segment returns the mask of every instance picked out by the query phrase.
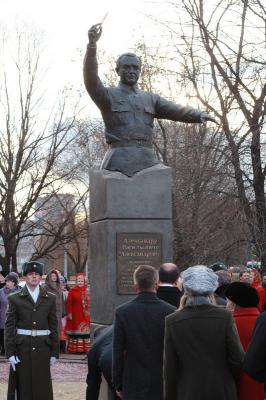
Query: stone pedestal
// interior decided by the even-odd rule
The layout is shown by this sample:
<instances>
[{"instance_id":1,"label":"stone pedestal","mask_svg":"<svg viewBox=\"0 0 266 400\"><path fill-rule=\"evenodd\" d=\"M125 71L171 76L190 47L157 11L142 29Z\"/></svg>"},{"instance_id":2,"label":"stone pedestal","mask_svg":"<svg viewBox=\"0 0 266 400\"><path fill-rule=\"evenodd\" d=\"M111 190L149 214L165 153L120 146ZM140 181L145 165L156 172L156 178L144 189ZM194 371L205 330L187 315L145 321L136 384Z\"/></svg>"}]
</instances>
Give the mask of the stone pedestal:
<instances>
[{"instance_id":1,"label":"stone pedestal","mask_svg":"<svg viewBox=\"0 0 266 400\"><path fill-rule=\"evenodd\" d=\"M90 170L90 274L91 296L91 319L94 324L108 325L113 322L114 310L120 304L134 298L133 282L132 277L134 269L141 264L146 264L158 267L163 262L172 262L172 217L171 184L171 168L161 165L157 165L138 173L130 178L118 172L112 172L105 170Z\"/></svg>"}]
</instances>

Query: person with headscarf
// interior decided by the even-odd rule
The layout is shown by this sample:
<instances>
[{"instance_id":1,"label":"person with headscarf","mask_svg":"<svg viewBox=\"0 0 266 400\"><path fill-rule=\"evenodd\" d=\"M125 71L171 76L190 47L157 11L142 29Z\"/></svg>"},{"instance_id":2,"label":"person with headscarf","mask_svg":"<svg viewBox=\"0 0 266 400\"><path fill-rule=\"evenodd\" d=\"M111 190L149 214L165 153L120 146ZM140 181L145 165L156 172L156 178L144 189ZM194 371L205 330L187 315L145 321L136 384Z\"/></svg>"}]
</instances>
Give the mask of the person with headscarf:
<instances>
[{"instance_id":1,"label":"person with headscarf","mask_svg":"<svg viewBox=\"0 0 266 400\"><path fill-rule=\"evenodd\" d=\"M68 293L67 304L67 319L66 332L80 334L89 332L90 324L90 312L89 308L90 302L89 290L86 278L84 273L78 273L76 276L76 284L70 289ZM68 343L68 351L73 353L78 352L85 352L87 349L87 341L83 343L80 349L76 349L74 340L70 339Z\"/></svg>"},{"instance_id":2,"label":"person with headscarf","mask_svg":"<svg viewBox=\"0 0 266 400\"><path fill-rule=\"evenodd\" d=\"M259 301L258 308L260 312L264 311L265 299L265 293L264 289L261 284L261 277L259 272L254 268L252 268L250 275L250 283L252 287L253 287L257 290L259 297Z\"/></svg>"},{"instance_id":3,"label":"person with headscarf","mask_svg":"<svg viewBox=\"0 0 266 400\"><path fill-rule=\"evenodd\" d=\"M60 337L61 328L62 308L62 292L60 282L60 273L55 269L51 269L48 273L45 280L44 289L49 292L53 293L56 297L56 311L58 323L58 334Z\"/></svg>"},{"instance_id":4,"label":"person with headscarf","mask_svg":"<svg viewBox=\"0 0 266 400\"><path fill-rule=\"evenodd\" d=\"M18 285L18 276L15 272L11 272L5 276L5 286L3 286L0 290L0 343L1 355L5 355L4 338L4 329L6 317L6 313L8 302L8 296L12 293L14 293L20 290L20 288Z\"/></svg>"},{"instance_id":5,"label":"person with headscarf","mask_svg":"<svg viewBox=\"0 0 266 400\"><path fill-rule=\"evenodd\" d=\"M218 277L214 272L205 266L195 266L187 269L181 275L184 291L178 311L166 317L164 355L164 382L165 400L237 400L236 379L240 376L244 353L231 313L227 310L214 304L214 291L216 290Z\"/></svg>"},{"instance_id":6,"label":"person with headscarf","mask_svg":"<svg viewBox=\"0 0 266 400\"><path fill-rule=\"evenodd\" d=\"M259 301L259 296L255 288L251 287L249 284L242 282L233 282L228 287L225 293L228 300L227 307L229 310L233 312L233 315L244 351L247 351L250 341L255 323L259 315L258 305ZM264 400L264 384L257 382L246 373L243 371L238 382L238 400Z\"/></svg>"}]
</instances>

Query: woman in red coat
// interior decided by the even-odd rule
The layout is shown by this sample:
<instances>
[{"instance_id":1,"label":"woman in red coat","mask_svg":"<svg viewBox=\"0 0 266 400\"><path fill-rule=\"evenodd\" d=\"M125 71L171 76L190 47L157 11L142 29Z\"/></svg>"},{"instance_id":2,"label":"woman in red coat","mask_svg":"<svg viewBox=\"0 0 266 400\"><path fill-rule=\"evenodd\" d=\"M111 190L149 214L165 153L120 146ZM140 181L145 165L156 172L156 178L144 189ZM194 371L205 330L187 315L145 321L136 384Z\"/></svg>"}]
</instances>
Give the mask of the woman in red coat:
<instances>
[{"instance_id":1,"label":"woman in red coat","mask_svg":"<svg viewBox=\"0 0 266 400\"><path fill-rule=\"evenodd\" d=\"M259 315L258 306L259 300L259 296L255 288L251 287L248 283L240 282L232 282L225 291L226 296L229 300L226 307L233 312L233 315L244 351L246 351L248 347L256 320ZM256 381L243 371L238 384L238 400L264 400L264 384Z\"/></svg>"},{"instance_id":2,"label":"woman in red coat","mask_svg":"<svg viewBox=\"0 0 266 400\"><path fill-rule=\"evenodd\" d=\"M261 283L261 277L259 272L254 268L251 271L250 275L251 277L251 286L255 288L257 290L259 297L259 301L258 308L260 312L262 312L264 311L265 299L265 291Z\"/></svg>"},{"instance_id":3,"label":"woman in red coat","mask_svg":"<svg viewBox=\"0 0 266 400\"><path fill-rule=\"evenodd\" d=\"M84 273L78 273L76 276L76 285L70 289L68 293L67 304L67 320L66 331L69 335L76 334L77 338L79 338L79 343L77 339L69 340L68 347L68 351L73 353L78 352L83 352L87 350L86 341L85 343L81 336L89 333L90 321L89 303L90 303L89 291Z\"/></svg>"}]
</instances>

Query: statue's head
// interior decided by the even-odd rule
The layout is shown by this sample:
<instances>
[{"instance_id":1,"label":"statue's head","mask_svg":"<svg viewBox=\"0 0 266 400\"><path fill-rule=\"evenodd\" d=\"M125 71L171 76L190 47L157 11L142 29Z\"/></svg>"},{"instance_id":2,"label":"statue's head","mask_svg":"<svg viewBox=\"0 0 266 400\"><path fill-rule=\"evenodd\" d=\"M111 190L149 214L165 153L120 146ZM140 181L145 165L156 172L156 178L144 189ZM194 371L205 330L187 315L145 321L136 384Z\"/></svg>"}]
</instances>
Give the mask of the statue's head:
<instances>
[{"instance_id":1,"label":"statue's head","mask_svg":"<svg viewBox=\"0 0 266 400\"><path fill-rule=\"evenodd\" d=\"M116 65L116 71L117 73L120 77L120 81L125 84L132 86L136 84L139 78L140 73L141 69L141 60L139 57L132 53L123 53L118 59Z\"/></svg>"}]
</instances>

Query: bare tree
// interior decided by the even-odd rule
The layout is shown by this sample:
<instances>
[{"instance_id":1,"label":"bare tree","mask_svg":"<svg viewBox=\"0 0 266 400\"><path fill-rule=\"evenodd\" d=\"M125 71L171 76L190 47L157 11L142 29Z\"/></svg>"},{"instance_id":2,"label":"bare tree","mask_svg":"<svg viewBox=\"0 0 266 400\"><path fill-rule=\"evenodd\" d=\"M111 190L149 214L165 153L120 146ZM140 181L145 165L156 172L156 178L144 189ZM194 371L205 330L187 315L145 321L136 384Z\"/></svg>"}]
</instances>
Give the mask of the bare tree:
<instances>
[{"instance_id":1,"label":"bare tree","mask_svg":"<svg viewBox=\"0 0 266 400\"><path fill-rule=\"evenodd\" d=\"M172 151L168 152L168 158L173 170L173 195L174 246L176 260L181 266L185 266L197 263L209 264L215 261L220 260L229 263L237 262L241 255L240 249L244 255L243 249L249 242L249 237L245 224L242 220L242 215L239 202L235 194L236 189L232 173L232 167L228 158L228 147L222 134L217 131L211 131L204 126L190 126L183 130L179 126L179 139L175 146L171 145Z\"/></svg>"},{"instance_id":2,"label":"bare tree","mask_svg":"<svg viewBox=\"0 0 266 400\"><path fill-rule=\"evenodd\" d=\"M5 251L5 255L0 257L0 262L7 268L17 269L17 263L16 254L18 245L22 238L33 233L28 229L25 230L26 223L32 220L35 212L34 205L39 197L59 193L68 176L68 171L58 176L55 166L75 137L75 120L76 108L72 109L72 117L67 117L67 92L63 93L56 105L50 106L49 116L47 118L47 107L44 103L43 82L38 74L41 68L40 45L37 39L24 32L19 34L16 38L16 53L10 53L10 43L4 35L0 47L2 61L1 66L0 107L1 111L0 134L0 233ZM27 226L35 224L33 222Z\"/></svg>"},{"instance_id":3,"label":"bare tree","mask_svg":"<svg viewBox=\"0 0 266 400\"><path fill-rule=\"evenodd\" d=\"M265 144L266 84L266 68L265 48L266 44L265 27L266 6L260 0L218 1L206 4L203 0L185 0L181 2L170 2L176 13L176 19L172 24L168 24L178 58L182 60L181 65L185 79L184 84L188 93L193 93L206 108L214 113L221 122L221 128L229 145L230 153L230 159L233 167L238 197L244 212L256 255L262 261L262 265L266 268L266 215L265 192Z\"/></svg>"},{"instance_id":4,"label":"bare tree","mask_svg":"<svg viewBox=\"0 0 266 400\"><path fill-rule=\"evenodd\" d=\"M174 256L177 263L181 266L186 266L192 263L210 263L220 259L229 263L236 262L240 257L247 256L245 249L250 250L250 240L240 207L240 203L235 195L236 191L233 168L230 162L230 152L224 134L218 129L210 129L205 126L185 125L161 120L157 120L155 127L154 145L158 156L165 164L171 166L173 170L173 217L174 239ZM167 55L157 46L150 48L146 46L144 42L139 42L136 47L136 53L141 56L143 70L140 84L142 89L150 91L155 91L178 102L178 94L183 88L184 77L182 73L177 73L172 68L172 59L167 60Z\"/></svg>"},{"instance_id":5,"label":"bare tree","mask_svg":"<svg viewBox=\"0 0 266 400\"><path fill-rule=\"evenodd\" d=\"M71 264L75 272L79 272L84 270L87 262L89 245L89 218L87 210L89 189L88 188L80 193L78 189L75 194L65 194L61 193L39 199L38 204L37 219L34 223L35 229L30 229L32 233L34 240L34 250L31 258L33 259L46 261L46 265L55 266L60 269L59 265L63 265L63 258L67 257L67 264Z\"/></svg>"}]
</instances>

